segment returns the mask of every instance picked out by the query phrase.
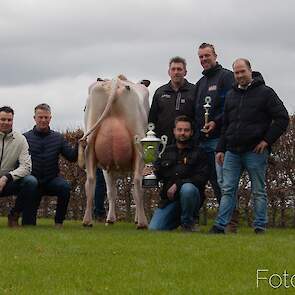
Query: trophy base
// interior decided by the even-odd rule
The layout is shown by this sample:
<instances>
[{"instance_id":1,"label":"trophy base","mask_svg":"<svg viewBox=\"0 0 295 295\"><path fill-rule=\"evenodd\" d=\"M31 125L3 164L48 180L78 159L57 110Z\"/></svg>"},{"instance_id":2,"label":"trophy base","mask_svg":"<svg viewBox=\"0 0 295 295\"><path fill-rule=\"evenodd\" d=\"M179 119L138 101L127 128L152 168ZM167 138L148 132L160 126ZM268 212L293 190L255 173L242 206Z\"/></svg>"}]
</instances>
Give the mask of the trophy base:
<instances>
[{"instance_id":1,"label":"trophy base","mask_svg":"<svg viewBox=\"0 0 295 295\"><path fill-rule=\"evenodd\" d=\"M158 185L158 181L156 177L154 176L156 175L147 175L149 176L145 176L142 181L142 187L148 188L151 187L157 187Z\"/></svg>"}]
</instances>

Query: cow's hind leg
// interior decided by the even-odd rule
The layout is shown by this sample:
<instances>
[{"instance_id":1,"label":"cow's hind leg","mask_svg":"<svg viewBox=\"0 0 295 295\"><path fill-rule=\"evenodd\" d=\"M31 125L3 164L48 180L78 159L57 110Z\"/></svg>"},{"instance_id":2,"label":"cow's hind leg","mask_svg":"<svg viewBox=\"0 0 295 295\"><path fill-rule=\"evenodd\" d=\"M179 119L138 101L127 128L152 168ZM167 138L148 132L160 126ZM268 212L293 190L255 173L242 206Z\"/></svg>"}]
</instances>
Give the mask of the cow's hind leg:
<instances>
[{"instance_id":1,"label":"cow's hind leg","mask_svg":"<svg viewBox=\"0 0 295 295\"><path fill-rule=\"evenodd\" d=\"M85 154L86 152L86 162L85 160L87 178L85 184L85 190L87 201L86 208L83 220L83 226L87 227L91 227L92 225L92 221L93 201L95 188L96 180L96 159L94 151L94 149L90 147L92 146L90 143L86 149Z\"/></svg>"},{"instance_id":2,"label":"cow's hind leg","mask_svg":"<svg viewBox=\"0 0 295 295\"><path fill-rule=\"evenodd\" d=\"M115 202L117 194L116 187L116 180L114 176L113 176L109 173L105 171L104 170L104 175L106 183L107 191L107 196L108 200L109 208L106 221L106 225L112 224L116 221L115 206Z\"/></svg>"},{"instance_id":3,"label":"cow's hind leg","mask_svg":"<svg viewBox=\"0 0 295 295\"><path fill-rule=\"evenodd\" d=\"M143 192L141 181L142 183L142 177L143 163L140 159L138 154L136 158L134 170L134 180L133 178L134 184L134 190L133 195L136 206L135 222L136 220L137 222L137 228L140 229L146 229L148 225L147 219L145 215L144 209L144 205Z\"/></svg>"}]
</instances>

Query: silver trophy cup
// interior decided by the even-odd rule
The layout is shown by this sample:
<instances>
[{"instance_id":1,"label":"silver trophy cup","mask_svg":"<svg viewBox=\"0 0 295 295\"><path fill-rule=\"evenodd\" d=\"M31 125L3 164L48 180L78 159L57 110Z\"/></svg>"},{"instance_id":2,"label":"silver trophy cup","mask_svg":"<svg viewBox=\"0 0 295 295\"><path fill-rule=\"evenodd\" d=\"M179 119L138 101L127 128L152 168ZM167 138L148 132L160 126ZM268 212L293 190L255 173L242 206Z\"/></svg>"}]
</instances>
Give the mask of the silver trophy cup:
<instances>
[{"instance_id":1,"label":"silver trophy cup","mask_svg":"<svg viewBox=\"0 0 295 295\"><path fill-rule=\"evenodd\" d=\"M150 168L151 174L144 176L142 182L142 187L153 187L158 186L158 181L155 175L152 171L153 163L157 158L161 156L164 151L166 147L168 138L166 135L161 135L161 139L156 137L155 132L153 131L155 127L153 123L148 123L148 130L145 137L141 139L135 134L135 142L142 157L146 166ZM162 149L159 153L159 147L162 143ZM141 149L138 148L141 147Z\"/></svg>"}]
</instances>

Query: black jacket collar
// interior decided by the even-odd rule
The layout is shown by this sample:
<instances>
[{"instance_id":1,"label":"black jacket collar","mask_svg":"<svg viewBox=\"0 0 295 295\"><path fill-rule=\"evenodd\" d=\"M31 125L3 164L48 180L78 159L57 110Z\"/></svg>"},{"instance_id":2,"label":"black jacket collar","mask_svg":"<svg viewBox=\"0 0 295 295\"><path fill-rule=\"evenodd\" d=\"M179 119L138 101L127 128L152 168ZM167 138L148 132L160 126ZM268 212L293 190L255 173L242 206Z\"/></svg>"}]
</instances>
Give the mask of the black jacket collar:
<instances>
[{"instance_id":1,"label":"black jacket collar","mask_svg":"<svg viewBox=\"0 0 295 295\"><path fill-rule=\"evenodd\" d=\"M183 151L187 150L190 150L196 147L195 141L192 139L188 141L188 144L186 148L182 149ZM167 145L167 150L170 149L177 150L179 150L175 142L174 144L172 144L168 146Z\"/></svg>"},{"instance_id":2,"label":"black jacket collar","mask_svg":"<svg viewBox=\"0 0 295 295\"><path fill-rule=\"evenodd\" d=\"M51 132L50 126L47 132L42 132L37 130L36 126L34 126L33 129L33 133L37 136L41 137L45 137L49 135Z\"/></svg>"},{"instance_id":3,"label":"black jacket collar","mask_svg":"<svg viewBox=\"0 0 295 295\"><path fill-rule=\"evenodd\" d=\"M260 72L254 71L252 73L252 77L253 79L250 85L245 89L239 88L237 83L235 83L234 88L234 89L242 92L244 91L248 91L246 90L251 89L261 85L265 85L265 81L264 81L263 77Z\"/></svg>"},{"instance_id":4,"label":"black jacket collar","mask_svg":"<svg viewBox=\"0 0 295 295\"><path fill-rule=\"evenodd\" d=\"M213 76L218 70L222 69L222 66L217 62L215 66L207 70L204 70L202 73L204 76L209 77Z\"/></svg>"},{"instance_id":5,"label":"black jacket collar","mask_svg":"<svg viewBox=\"0 0 295 295\"><path fill-rule=\"evenodd\" d=\"M180 92L184 91L188 91L190 88L190 83L185 79L184 78L184 83L179 89ZM172 92L175 92L174 88L173 90L171 79L168 84L166 84L165 90Z\"/></svg>"}]
</instances>

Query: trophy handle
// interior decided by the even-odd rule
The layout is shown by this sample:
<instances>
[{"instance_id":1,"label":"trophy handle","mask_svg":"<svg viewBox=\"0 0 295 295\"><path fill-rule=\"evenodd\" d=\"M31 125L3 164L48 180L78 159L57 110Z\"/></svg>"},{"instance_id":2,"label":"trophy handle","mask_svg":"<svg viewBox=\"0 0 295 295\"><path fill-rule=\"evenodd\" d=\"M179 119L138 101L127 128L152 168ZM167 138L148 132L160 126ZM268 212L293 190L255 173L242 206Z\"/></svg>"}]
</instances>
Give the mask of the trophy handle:
<instances>
[{"instance_id":1,"label":"trophy handle","mask_svg":"<svg viewBox=\"0 0 295 295\"><path fill-rule=\"evenodd\" d=\"M163 146L161 152L159 154L159 158L161 158L161 156L163 153L165 149L167 144L168 138L166 135L162 135L161 138L161 142Z\"/></svg>"},{"instance_id":2,"label":"trophy handle","mask_svg":"<svg viewBox=\"0 0 295 295\"><path fill-rule=\"evenodd\" d=\"M142 152L140 148L141 147L140 142L140 137L137 135L135 135L134 138L134 143L137 150L141 157L143 158L143 156Z\"/></svg>"}]
</instances>

